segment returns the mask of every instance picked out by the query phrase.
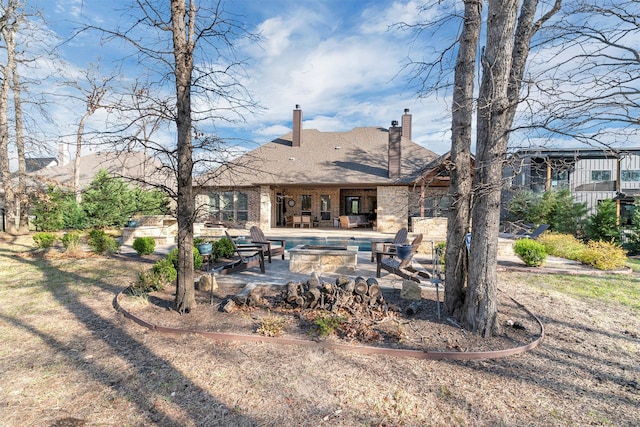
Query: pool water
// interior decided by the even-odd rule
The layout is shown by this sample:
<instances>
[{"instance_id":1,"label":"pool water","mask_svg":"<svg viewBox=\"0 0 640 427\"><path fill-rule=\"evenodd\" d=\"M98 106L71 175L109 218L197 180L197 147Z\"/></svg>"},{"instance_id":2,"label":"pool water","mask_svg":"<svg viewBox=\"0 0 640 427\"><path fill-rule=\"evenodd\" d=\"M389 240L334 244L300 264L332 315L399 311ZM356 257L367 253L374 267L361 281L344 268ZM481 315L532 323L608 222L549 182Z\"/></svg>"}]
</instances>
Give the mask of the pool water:
<instances>
[{"instance_id":1,"label":"pool water","mask_svg":"<svg viewBox=\"0 0 640 427\"><path fill-rule=\"evenodd\" d=\"M294 247L300 245L309 245L332 246L358 246L359 251L371 251L371 244L370 240L351 238L327 237L288 237L286 240L286 244L285 249L289 250Z\"/></svg>"},{"instance_id":2,"label":"pool water","mask_svg":"<svg viewBox=\"0 0 640 427\"><path fill-rule=\"evenodd\" d=\"M352 237L350 238L346 237L342 238L338 237L283 237L281 238L286 240L285 250L289 250L299 245L310 245L333 246L358 246L358 251L371 251L371 241L367 239L359 239ZM250 243L249 238L240 238L236 241L239 243ZM279 237L270 237L274 239L282 239Z\"/></svg>"}]
</instances>

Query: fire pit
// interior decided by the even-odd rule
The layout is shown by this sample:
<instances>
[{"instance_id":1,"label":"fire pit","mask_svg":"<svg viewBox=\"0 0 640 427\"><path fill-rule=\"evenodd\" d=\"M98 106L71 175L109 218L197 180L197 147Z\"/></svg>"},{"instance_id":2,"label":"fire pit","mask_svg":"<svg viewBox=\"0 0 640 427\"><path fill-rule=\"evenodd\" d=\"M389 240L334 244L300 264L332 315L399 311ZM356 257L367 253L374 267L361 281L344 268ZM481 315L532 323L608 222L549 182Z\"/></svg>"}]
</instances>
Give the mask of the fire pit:
<instances>
[{"instance_id":1,"label":"fire pit","mask_svg":"<svg viewBox=\"0 0 640 427\"><path fill-rule=\"evenodd\" d=\"M289 250L289 268L291 272L300 273L313 273L311 272L326 273L351 274L356 273L357 264L358 246L339 246L317 245L299 245Z\"/></svg>"}]
</instances>

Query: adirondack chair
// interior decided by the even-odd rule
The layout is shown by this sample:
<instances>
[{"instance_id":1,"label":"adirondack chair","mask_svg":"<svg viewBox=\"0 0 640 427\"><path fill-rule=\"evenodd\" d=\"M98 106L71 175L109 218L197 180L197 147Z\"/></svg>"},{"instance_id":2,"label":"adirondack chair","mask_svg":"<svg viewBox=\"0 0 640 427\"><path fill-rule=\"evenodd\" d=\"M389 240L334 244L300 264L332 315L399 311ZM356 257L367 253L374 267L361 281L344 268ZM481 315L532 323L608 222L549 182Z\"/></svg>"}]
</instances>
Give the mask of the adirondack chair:
<instances>
[{"instance_id":1,"label":"adirondack chair","mask_svg":"<svg viewBox=\"0 0 640 427\"><path fill-rule=\"evenodd\" d=\"M392 251L395 249L395 245L402 244L406 243L408 235L408 231L405 226L398 231L392 240L372 240L371 245L371 262L375 261L378 244L382 244L382 252L388 251Z\"/></svg>"},{"instance_id":2,"label":"adirondack chair","mask_svg":"<svg viewBox=\"0 0 640 427\"><path fill-rule=\"evenodd\" d=\"M257 226L252 226L250 229L251 242L257 245L261 245L263 252L267 255L269 264L272 260L272 256L276 256L281 255L282 259L285 260L285 253L286 239L276 239L266 238L262 230Z\"/></svg>"},{"instance_id":3,"label":"adirondack chair","mask_svg":"<svg viewBox=\"0 0 640 427\"><path fill-rule=\"evenodd\" d=\"M237 245L234 239L230 236L226 230L225 231L226 236L231 242L238 259L230 263L223 266L219 271L220 276L233 273L256 267L260 268L261 273L265 273L264 253L262 245Z\"/></svg>"},{"instance_id":4,"label":"adirondack chair","mask_svg":"<svg viewBox=\"0 0 640 427\"><path fill-rule=\"evenodd\" d=\"M417 251L423 239L423 234L418 234L411 243L411 250L408 258L400 259L397 251L380 251L376 252L376 263L377 261L376 275L377 279L381 277L381 270L385 270L401 277L407 279L420 283L420 278L430 279L431 275L426 271L416 269L413 265L413 257Z\"/></svg>"}]
</instances>

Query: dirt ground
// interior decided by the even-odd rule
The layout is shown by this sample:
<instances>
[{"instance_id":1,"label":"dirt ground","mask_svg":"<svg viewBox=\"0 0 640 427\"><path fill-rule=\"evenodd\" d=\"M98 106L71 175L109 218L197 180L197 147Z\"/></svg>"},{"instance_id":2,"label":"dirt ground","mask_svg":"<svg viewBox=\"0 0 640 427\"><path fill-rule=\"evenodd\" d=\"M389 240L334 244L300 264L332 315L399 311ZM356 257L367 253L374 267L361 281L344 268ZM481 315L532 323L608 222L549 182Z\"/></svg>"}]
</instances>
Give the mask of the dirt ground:
<instances>
[{"instance_id":1,"label":"dirt ground","mask_svg":"<svg viewBox=\"0 0 640 427\"><path fill-rule=\"evenodd\" d=\"M278 304L279 291L263 289L263 306L224 313L219 308L237 289L218 288L212 305L209 293L199 292L197 309L182 317L168 308L172 289L144 298L124 297L121 304L157 324L257 335L258 326L269 316L285 318L283 336L397 348L466 351L499 349L529 342L540 334L536 324L511 298L523 304L543 321L547 333L541 346L523 354L506 358L469 361L433 361L264 342L245 343L211 340L195 334L175 335L156 333L133 322L114 309L114 297L131 283L138 271L151 267L148 259L121 256L68 258L53 251L48 254L35 254L28 239L3 239L0 243L0 332L3 343L0 350L0 426L151 426L523 426L640 425L640 317L628 308L573 298L545 286L545 275L500 272L500 321L505 335L486 341L463 331L447 319L446 313L437 319L433 294L425 295L424 305L414 317L403 313L407 303L398 299L398 290L384 290L384 300L401 308L385 318L364 320L362 329L377 333L350 336L341 330L327 337L319 337L311 315Z\"/></svg>"}]
</instances>

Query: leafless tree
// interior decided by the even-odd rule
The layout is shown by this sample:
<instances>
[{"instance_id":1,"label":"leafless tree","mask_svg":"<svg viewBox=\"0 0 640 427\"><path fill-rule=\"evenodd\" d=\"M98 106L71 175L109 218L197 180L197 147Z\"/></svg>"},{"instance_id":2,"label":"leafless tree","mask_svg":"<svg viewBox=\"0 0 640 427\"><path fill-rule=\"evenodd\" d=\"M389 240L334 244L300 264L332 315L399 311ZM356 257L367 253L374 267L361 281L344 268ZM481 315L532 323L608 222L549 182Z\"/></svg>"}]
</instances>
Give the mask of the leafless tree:
<instances>
[{"instance_id":1,"label":"leafless tree","mask_svg":"<svg viewBox=\"0 0 640 427\"><path fill-rule=\"evenodd\" d=\"M447 238L448 246L445 254L447 269L447 285L445 295L445 305L449 313L456 317L461 317L465 297L468 269L468 260L465 236L470 232L470 216L472 177L471 150L471 141L474 104L474 86L476 55L480 34L482 4L480 0L465 0L464 5L463 27L459 40L458 57L456 64L453 90L451 159L449 192L451 196L452 203L448 216Z\"/></svg>"},{"instance_id":2,"label":"leafless tree","mask_svg":"<svg viewBox=\"0 0 640 427\"><path fill-rule=\"evenodd\" d=\"M546 131L549 136L559 135L564 138L572 138L590 145L606 148L612 145L619 147L625 143L634 143L640 129L640 51L637 45L637 40L640 33L640 0L575 0L563 6L561 17L549 30L546 42L548 54L539 57L537 65L538 73L528 85L528 89L531 93L527 100L527 108L522 110L529 128Z\"/></svg>"},{"instance_id":3,"label":"leafless tree","mask_svg":"<svg viewBox=\"0 0 640 427\"><path fill-rule=\"evenodd\" d=\"M481 81L476 108L477 117L475 165L473 169L473 186L469 185L471 178L470 157L467 153L471 146L471 126L473 110L473 85L482 3L478 1L465 1L462 33L457 41L458 51L454 76L452 118L452 181L450 189L454 205L449 217L446 254L447 278L445 301L448 310L466 326L482 336L490 336L498 331L497 314L497 257L502 175L511 130L520 101L523 76L533 38L542 25L557 13L561 4L560 0L548 6L535 0L525 0L520 4L515 0L488 0L485 44L480 55L481 69ZM427 80L433 71L445 69L447 53L454 50L455 43L444 48L442 53L429 61L415 62L414 71L427 72ZM443 71L438 71L438 84L421 84L420 94L424 95L424 89L449 88L450 75ZM473 228L468 275L465 270L465 245L463 237L469 229ZM442 18L436 22L442 23L446 19Z\"/></svg>"},{"instance_id":4,"label":"leafless tree","mask_svg":"<svg viewBox=\"0 0 640 427\"><path fill-rule=\"evenodd\" d=\"M9 125L9 107L12 76L16 69L16 43L15 38L22 18L21 11L21 3L17 0L9 0L1 3L0 32L6 53L6 62L0 65L0 77L2 81L0 87L0 171L4 188L5 213L6 217L6 228L9 233L16 233L16 193L14 189L11 175L9 159L9 140L10 136Z\"/></svg>"},{"instance_id":5,"label":"leafless tree","mask_svg":"<svg viewBox=\"0 0 640 427\"><path fill-rule=\"evenodd\" d=\"M86 122L98 109L106 107L103 103L104 98L108 91L110 82L114 79L114 76L105 77L101 77L91 70L87 70L83 73L85 78L83 82L73 82L72 85L83 94L79 97L85 104L86 109L79 122L76 134L76 147L74 159L74 174L73 187L75 194L76 202L81 203L80 172L80 163Z\"/></svg>"},{"instance_id":6,"label":"leafless tree","mask_svg":"<svg viewBox=\"0 0 640 427\"><path fill-rule=\"evenodd\" d=\"M215 133L216 121L242 120L243 114L250 113L257 106L242 84L243 63L234 58L233 43L240 38L254 38L235 17L225 10L223 1L173 0L166 2L155 0L137 0L129 16L123 16L122 27L113 29L88 27L83 30L99 30L107 42L114 39L126 41L135 51L138 67L147 66L146 81L138 86L133 97L114 108L120 114L137 110L139 114L129 119L125 125L115 127L104 137L112 142L119 141L129 150L138 144L154 152L175 175L176 187L168 190L174 196L177 203L178 237L178 274L175 307L180 313L188 313L195 304L193 273L193 224L196 213L194 203L193 176L197 161L211 144L220 144L221 140ZM156 130L170 121L175 123L176 146L165 140L149 140L140 129ZM173 84L172 93L166 89L169 82Z\"/></svg>"}]
</instances>

